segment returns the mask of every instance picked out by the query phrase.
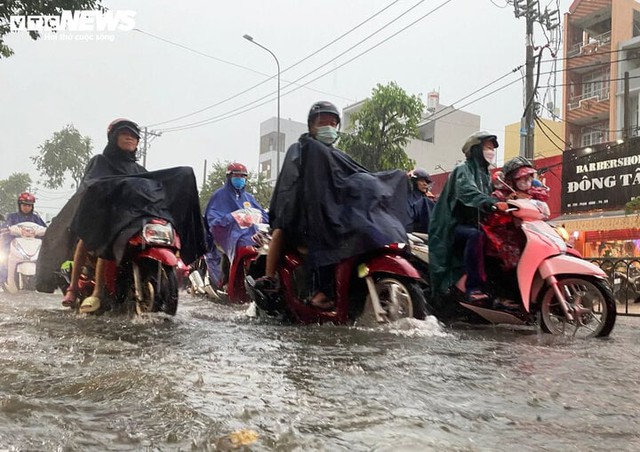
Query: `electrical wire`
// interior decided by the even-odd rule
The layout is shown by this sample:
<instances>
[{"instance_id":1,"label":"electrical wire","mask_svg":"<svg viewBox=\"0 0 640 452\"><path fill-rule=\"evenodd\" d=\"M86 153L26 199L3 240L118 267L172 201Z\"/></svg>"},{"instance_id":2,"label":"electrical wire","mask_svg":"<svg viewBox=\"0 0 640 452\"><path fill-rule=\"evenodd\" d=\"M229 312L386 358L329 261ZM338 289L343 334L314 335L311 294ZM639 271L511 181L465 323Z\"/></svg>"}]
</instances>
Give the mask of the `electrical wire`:
<instances>
[{"instance_id":1,"label":"electrical wire","mask_svg":"<svg viewBox=\"0 0 640 452\"><path fill-rule=\"evenodd\" d=\"M286 72L324 50L376 17L398 2L400 0L396 0L375 13L366 19L323 46L313 52L280 72L282 73ZM246 89L220 101L193 112L179 117L164 121L151 124L149 127L156 126L180 120L194 115L218 106L242 95L274 79L278 75L276 74ZM420 4L425 0L421 0L416 4L407 10L400 15L377 30L366 38L360 41L354 46L347 50L348 51L365 41L385 28L409 12ZM287 83L292 84L298 81L290 82L283 80ZM324 66L319 66L317 71Z\"/></svg>"},{"instance_id":2,"label":"electrical wire","mask_svg":"<svg viewBox=\"0 0 640 452\"><path fill-rule=\"evenodd\" d=\"M285 86L283 89L284 90L303 79L309 75L321 69L358 46L396 21L424 2L426 0L421 0L398 16L355 44L339 54L335 57L319 66ZM258 102L278 93L274 91L265 95L258 99L231 110L225 113L220 114L213 117L187 124L177 126L162 131L170 131L185 130L202 125L206 125L216 121L225 115L229 115L250 106ZM327 74L336 70L352 60L348 61L326 73L321 76L306 82L298 87L305 86ZM252 108L242 111L242 113L252 110L268 103L272 102L274 98L270 98L265 102L259 104ZM281 95L281 97L297 90L298 89L294 89ZM356 58L372 49L370 48L356 57ZM238 116L232 115L228 117Z\"/></svg>"},{"instance_id":3,"label":"electrical wire","mask_svg":"<svg viewBox=\"0 0 640 452\"><path fill-rule=\"evenodd\" d=\"M507 1L504 3L506 4L502 6L494 2L494 0L489 0L493 5L499 8L503 9L509 6L511 4Z\"/></svg>"},{"instance_id":4,"label":"electrical wire","mask_svg":"<svg viewBox=\"0 0 640 452\"><path fill-rule=\"evenodd\" d=\"M259 99L227 112L205 120L161 130L163 132L171 132L185 130L218 122L252 110L273 101L275 98L272 97L266 101L256 105L252 105L259 101L277 93L273 92ZM307 84L311 83L339 69L381 45L414 25L424 19L449 3L454 0L447 0L442 3L425 14L381 41L330 70L281 95L281 97L292 93L296 91ZM294 81L294 83L299 81L317 70L317 69L306 74ZM290 84L283 89L289 88Z\"/></svg>"},{"instance_id":5,"label":"electrical wire","mask_svg":"<svg viewBox=\"0 0 640 452\"><path fill-rule=\"evenodd\" d=\"M564 151L564 148L558 145L547 133L542 126L543 122L539 120L537 116L533 118L536 124L537 124L540 131L558 150L563 151Z\"/></svg>"},{"instance_id":6,"label":"electrical wire","mask_svg":"<svg viewBox=\"0 0 640 452\"><path fill-rule=\"evenodd\" d=\"M434 121L438 121L444 118L465 107L485 98L514 84L521 81L525 77L520 75L520 77L492 91L461 106L451 109L440 115L437 113L427 118L426 118L429 122ZM451 104L451 107L456 104L483 89L484 87L471 94L466 96L459 100ZM503 76L498 79L485 86L486 87L505 77Z\"/></svg>"}]
</instances>

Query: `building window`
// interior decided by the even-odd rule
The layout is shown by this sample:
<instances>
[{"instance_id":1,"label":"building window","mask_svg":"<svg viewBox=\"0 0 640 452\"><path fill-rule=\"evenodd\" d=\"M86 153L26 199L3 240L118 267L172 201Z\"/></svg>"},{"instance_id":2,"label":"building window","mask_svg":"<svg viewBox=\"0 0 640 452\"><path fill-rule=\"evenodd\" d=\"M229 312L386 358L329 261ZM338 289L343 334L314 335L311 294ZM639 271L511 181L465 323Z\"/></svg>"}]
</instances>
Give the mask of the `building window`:
<instances>
[{"instance_id":1,"label":"building window","mask_svg":"<svg viewBox=\"0 0 640 452\"><path fill-rule=\"evenodd\" d=\"M260 154L264 154L270 152L275 152L276 148L277 140L277 132L271 132L261 136L260 141ZM280 151L283 152L285 144L285 133L281 132L280 135Z\"/></svg>"},{"instance_id":2,"label":"building window","mask_svg":"<svg viewBox=\"0 0 640 452\"><path fill-rule=\"evenodd\" d=\"M606 129L607 126L606 123L595 126L588 127L582 128L581 141L581 146L584 147L606 142L608 141L608 132Z\"/></svg>"}]
</instances>

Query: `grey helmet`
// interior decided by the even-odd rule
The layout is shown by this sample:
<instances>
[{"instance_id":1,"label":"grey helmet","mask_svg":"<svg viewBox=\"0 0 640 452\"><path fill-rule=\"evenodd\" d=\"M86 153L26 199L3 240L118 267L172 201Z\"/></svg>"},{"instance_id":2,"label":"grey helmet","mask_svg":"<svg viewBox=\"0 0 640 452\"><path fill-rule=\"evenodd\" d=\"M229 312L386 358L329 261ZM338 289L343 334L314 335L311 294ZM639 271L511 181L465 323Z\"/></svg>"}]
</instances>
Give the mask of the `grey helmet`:
<instances>
[{"instance_id":1,"label":"grey helmet","mask_svg":"<svg viewBox=\"0 0 640 452\"><path fill-rule=\"evenodd\" d=\"M499 147L497 136L486 131L478 131L469 136L462 147L462 151L468 159L471 155L471 148L476 145L480 145L483 141L488 139L492 140L495 148Z\"/></svg>"},{"instance_id":2,"label":"grey helmet","mask_svg":"<svg viewBox=\"0 0 640 452\"><path fill-rule=\"evenodd\" d=\"M431 183L432 181L429 174L428 173L425 169L421 168L417 167L419 168L416 168L410 172L410 177L412 180L425 179L427 183Z\"/></svg>"},{"instance_id":3,"label":"grey helmet","mask_svg":"<svg viewBox=\"0 0 640 452\"><path fill-rule=\"evenodd\" d=\"M336 117L338 125L340 125L340 114L336 106L330 102L326 101L318 101L312 105L308 114L308 126L310 126L313 121L315 117L322 113L330 114Z\"/></svg>"}]
</instances>

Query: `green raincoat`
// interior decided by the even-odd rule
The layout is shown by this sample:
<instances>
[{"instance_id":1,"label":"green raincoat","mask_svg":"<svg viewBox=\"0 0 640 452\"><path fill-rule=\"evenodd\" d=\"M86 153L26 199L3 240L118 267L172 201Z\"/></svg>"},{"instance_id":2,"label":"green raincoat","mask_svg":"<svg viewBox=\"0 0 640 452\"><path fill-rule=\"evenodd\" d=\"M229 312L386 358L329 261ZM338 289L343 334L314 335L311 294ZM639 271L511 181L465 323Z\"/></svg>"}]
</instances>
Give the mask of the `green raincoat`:
<instances>
[{"instance_id":1,"label":"green raincoat","mask_svg":"<svg viewBox=\"0 0 640 452\"><path fill-rule=\"evenodd\" d=\"M453 251L454 237L454 230L457 225L478 225L481 214L488 212L498 200L490 196L491 190L490 177L487 168L483 167L476 159L470 158L456 166L449 176L432 214L429 230L429 261L433 293L447 293L450 287L464 274L463 263L460 256L455 256Z\"/></svg>"}]
</instances>

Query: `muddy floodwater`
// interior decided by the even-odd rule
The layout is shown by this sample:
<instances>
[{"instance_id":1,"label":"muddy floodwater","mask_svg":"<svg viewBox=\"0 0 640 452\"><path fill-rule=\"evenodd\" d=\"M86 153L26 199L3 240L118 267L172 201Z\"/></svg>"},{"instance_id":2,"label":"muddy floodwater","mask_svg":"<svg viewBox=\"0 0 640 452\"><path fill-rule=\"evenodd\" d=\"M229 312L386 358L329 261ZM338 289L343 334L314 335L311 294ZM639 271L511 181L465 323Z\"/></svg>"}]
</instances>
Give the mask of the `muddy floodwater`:
<instances>
[{"instance_id":1,"label":"muddy floodwater","mask_svg":"<svg viewBox=\"0 0 640 452\"><path fill-rule=\"evenodd\" d=\"M619 317L610 339L577 340L547 336L533 329L441 327L434 320L405 322L378 328L285 325L248 316L247 308L218 305L184 294L176 318L133 319L125 316L78 316L60 306L61 295L22 293L12 296L0 292L0 450L23 451L155 451L232 450L423 451L640 451L640 318Z\"/></svg>"}]
</instances>

